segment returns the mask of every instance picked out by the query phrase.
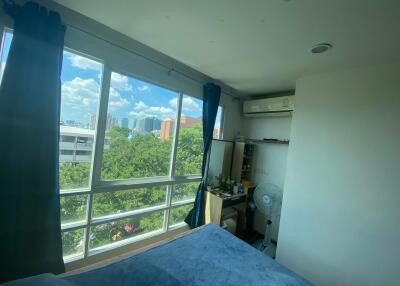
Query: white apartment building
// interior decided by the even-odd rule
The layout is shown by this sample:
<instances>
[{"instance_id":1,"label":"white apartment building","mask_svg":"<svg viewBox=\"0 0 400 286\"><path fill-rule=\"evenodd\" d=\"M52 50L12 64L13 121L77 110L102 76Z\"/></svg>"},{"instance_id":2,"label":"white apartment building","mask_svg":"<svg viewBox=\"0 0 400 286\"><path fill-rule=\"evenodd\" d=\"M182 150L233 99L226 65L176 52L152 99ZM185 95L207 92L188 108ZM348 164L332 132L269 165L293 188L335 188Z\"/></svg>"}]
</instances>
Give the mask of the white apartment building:
<instances>
[{"instance_id":1,"label":"white apartment building","mask_svg":"<svg viewBox=\"0 0 400 286\"><path fill-rule=\"evenodd\" d=\"M60 163L67 162L90 162L92 153L94 146L94 142L95 130L76 127L60 125ZM110 139L106 137L105 148L109 148L108 142L106 142Z\"/></svg>"}]
</instances>

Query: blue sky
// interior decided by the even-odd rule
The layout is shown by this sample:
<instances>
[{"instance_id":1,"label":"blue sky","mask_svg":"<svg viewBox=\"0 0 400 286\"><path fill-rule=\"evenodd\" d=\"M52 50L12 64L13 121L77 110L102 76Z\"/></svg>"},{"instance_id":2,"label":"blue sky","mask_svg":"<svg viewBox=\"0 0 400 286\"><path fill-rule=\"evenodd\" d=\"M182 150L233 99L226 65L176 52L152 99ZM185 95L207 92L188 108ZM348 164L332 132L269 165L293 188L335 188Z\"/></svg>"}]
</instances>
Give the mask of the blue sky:
<instances>
[{"instance_id":1,"label":"blue sky","mask_svg":"<svg viewBox=\"0 0 400 286\"><path fill-rule=\"evenodd\" d=\"M114 117L118 119L119 125L122 118L129 118L129 126L131 129L134 119L139 119L149 116L155 116L161 119L172 118L176 118L176 112L177 94L164 88L113 72L111 78L108 108L108 112ZM100 84L102 69L102 64L90 59L68 51L64 51L61 79L62 87L61 121L72 120L85 124L89 123L91 114L96 114L99 102ZM184 96L182 110L182 116L202 117L202 101L189 96ZM1 61L1 76L2 76L12 37L12 33L6 33L5 38ZM216 122L216 127L219 127L221 112L219 112Z\"/></svg>"}]
</instances>

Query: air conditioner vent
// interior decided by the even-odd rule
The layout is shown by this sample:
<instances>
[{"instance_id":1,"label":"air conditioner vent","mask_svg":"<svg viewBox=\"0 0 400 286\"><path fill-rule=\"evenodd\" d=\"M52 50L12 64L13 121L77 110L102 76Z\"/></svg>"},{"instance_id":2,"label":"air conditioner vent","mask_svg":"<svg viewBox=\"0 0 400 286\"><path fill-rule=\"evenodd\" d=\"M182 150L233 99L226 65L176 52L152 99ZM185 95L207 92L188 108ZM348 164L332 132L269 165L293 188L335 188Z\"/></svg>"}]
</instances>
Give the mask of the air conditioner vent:
<instances>
[{"instance_id":1,"label":"air conditioner vent","mask_svg":"<svg viewBox=\"0 0 400 286\"><path fill-rule=\"evenodd\" d=\"M243 104L243 114L249 117L272 116L290 116L292 111L294 110L294 96L284 96L282 97L268 98L264 99L245 101Z\"/></svg>"}]
</instances>

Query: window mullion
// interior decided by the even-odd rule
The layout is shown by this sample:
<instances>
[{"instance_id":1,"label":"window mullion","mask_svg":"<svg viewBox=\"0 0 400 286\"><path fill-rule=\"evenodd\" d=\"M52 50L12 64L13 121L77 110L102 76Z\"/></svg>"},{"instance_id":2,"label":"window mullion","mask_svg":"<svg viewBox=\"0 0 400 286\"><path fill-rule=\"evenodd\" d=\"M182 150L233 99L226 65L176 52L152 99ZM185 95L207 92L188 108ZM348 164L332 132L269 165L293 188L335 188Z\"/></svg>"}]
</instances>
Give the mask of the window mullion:
<instances>
[{"instance_id":1,"label":"window mullion","mask_svg":"<svg viewBox=\"0 0 400 286\"><path fill-rule=\"evenodd\" d=\"M98 109L98 113L96 130L94 142L95 146L92 158L90 177L90 187L89 197L87 205L87 222L85 234L85 238L84 257L87 258L89 250L90 235L90 231L92 216L93 193L92 191L94 187L100 180L103 149L105 134L105 129L107 113L108 98L111 76L111 72L107 65L104 65L102 76L100 96L100 101Z\"/></svg>"},{"instance_id":2,"label":"window mullion","mask_svg":"<svg viewBox=\"0 0 400 286\"><path fill-rule=\"evenodd\" d=\"M182 108L183 94L184 93L180 92L178 98L177 110L175 126L173 143L172 144L172 154L170 164L170 173L169 175L172 179L175 175L175 167L176 163L177 151L179 140L180 123L181 115Z\"/></svg>"},{"instance_id":3,"label":"window mullion","mask_svg":"<svg viewBox=\"0 0 400 286\"><path fill-rule=\"evenodd\" d=\"M108 101L110 85L111 77L111 71L106 63L104 65L103 74L101 86L101 93L99 106L95 138L95 146L94 155L92 160L91 185L91 189L95 186L99 185L101 178L101 171L102 159L104 147L105 133L107 121L107 117Z\"/></svg>"},{"instance_id":4,"label":"window mullion","mask_svg":"<svg viewBox=\"0 0 400 286\"><path fill-rule=\"evenodd\" d=\"M178 96L177 110L175 126L174 135L172 146L172 152L169 171L169 176L172 180L173 179L175 175L175 166L177 154L177 150L179 141L179 137L180 121L182 108L183 94L181 91ZM163 229L164 231L168 231L169 219L170 213L170 209L172 197L172 192L173 188L172 185L168 185L167 190L167 208L164 214Z\"/></svg>"},{"instance_id":5,"label":"window mullion","mask_svg":"<svg viewBox=\"0 0 400 286\"><path fill-rule=\"evenodd\" d=\"M175 176L175 166L179 140L179 131L181 119L182 105L183 94L181 91L178 96L178 101L176 113L176 118L174 134L174 139L172 143L172 151L171 160L169 168L169 176L172 180ZM170 211L172 196L172 189L173 189L172 185L169 185L167 191L167 208L164 214L163 230L168 232L169 216Z\"/></svg>"},{"instance_id":6,"label":"window mullion","mask_svg":"<svg viewBox=\"0 0 400 286\"><path fill-rule=\"evenodd\" d=\"M168 185L167 188L167 203L166 201L167 208L164 212L163 230L164 231L168 231L169 219L170 213L170 209L172 197L173 186L172 185Z\"/></svg>"}]
</instances>

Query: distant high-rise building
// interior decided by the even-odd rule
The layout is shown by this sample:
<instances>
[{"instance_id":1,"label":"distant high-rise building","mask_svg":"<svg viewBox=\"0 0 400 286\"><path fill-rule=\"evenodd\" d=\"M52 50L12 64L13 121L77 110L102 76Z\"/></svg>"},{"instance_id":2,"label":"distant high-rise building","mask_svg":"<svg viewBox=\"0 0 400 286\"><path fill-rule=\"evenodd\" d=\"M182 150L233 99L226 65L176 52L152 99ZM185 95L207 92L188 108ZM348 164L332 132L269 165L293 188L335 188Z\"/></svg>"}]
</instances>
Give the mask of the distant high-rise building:
<instances>
[{"instance_id":1,"label":"distant high-rise building","mask_svg":"<svg viewBox=\"0 0 400 286\"><path fill-rule=\"evenodd\" d=\"M165 119L161 124L160 138L163 140L167 140L172 135L174 128L175 124L175 120L171 119Z\"/></svg>"},{"instance_id":2,"label":"distant high-rise building","mask_svg":"<svg viewBox=\"0 0 400 286\"><path fill-rule=\"evenodd\" d=\"M75 120L66 120L65 123L65 125L70 126L71 126L75 127L77 124Z\"/></svg>"},{"instance_id":3,"label":"distant high-rise building","mask_svg":"<svg viewBox=\"0 0 400 286\"><path fill-rule=\"evenodd\" d=\"M129 119L127 118L122 118L121 123L121 128L129 128Z\"/></svg>"},{"instance_id":4,"label":"distant high-rise building","mask_svg":"<svg viewBox=\"0 0 400 286\"><path fill-rule=\"evenodd\" d=\"M156 130L160 130L161 128L161 120L160 120L156 117L145 117L147 118L140 119L138 123L138 132L145 133L152 132L150 131Z\"/></svg>"},{"instance_id":5,"label":"distant high-rise building","mask_svg":"<svg viewBox=\"0 0 400 286\"><path fill-rule=\"evenodd\" d=\"M145 118L140 121L140 130L143 132L149 132L153 130L153 118L147 117L149 118Z\"/></svg>"},{"instance_id":6,"label":"distant high-rise building","mask_svg":"<svg viewBox=\"0 0 400 286\"><path fill-rule=\"evenodd\" d=\"M153 117L153 123L152 130L160 130L161 128L161 120L155 117Z\"/></svg>"},{"instance_id":7,"label":"distant high-rise building","mask_svg":"<svg viewBox=\"0 0 400 286\"><path fill-rule=\"evenodd\" d=\"M175 120L173 119L165 119L161 124L160 138L164 140L168 139L171 136L173 136L173 134L175 126ZM195 125L202 125L202 120L201 118L197 118L185 116L182 116L181 119L180 124L180 128L189 128Z\"/></svg>"},{"instance_id":8,"label":"distant high-rise building","mask_svg":"<svg viewBox=\"0 0 400 286\"><path fill-rule=\"evenodd\" d=\"M74 120L67 120L64 122L60 122L61 125L69 126L74 127L85 128L85 129L89 128L89 124L88 123L84 123Z\"/></svg>"},{"instance_id":9,"label":"distant high-rise building","mask_svg":"<svg viewBox=\"0 0 400 286\"><path fill-rule=\"evenodd\" d=\"M96 114L91 114L90 116L90 120L89 129L94 130L95 130L97 118Z\"/></svg>"},{"instance_id":10,"label":"distant high-rise building","mask_svg":"<svg viewBox=\"0 0 400 286\"><path fill-rule=\"evenodd\" d=\"M117 118L113 118L111 114L107 114L106 129L106 131L108 131L117 126L118 126L118 122Z\"/></svg>"},{"instance_id":11,"label":"distant high-rise building","mask_svg":"<svg viewBox=\"0 0 400 286\"><path fill-rule=\"evenodd\" d=\"M202 119L200 118L196 118L187 116L183 116L181 117L180 126L182 128L189 128L195 125L202 125Z\"/></svg>"}]
</instances>

